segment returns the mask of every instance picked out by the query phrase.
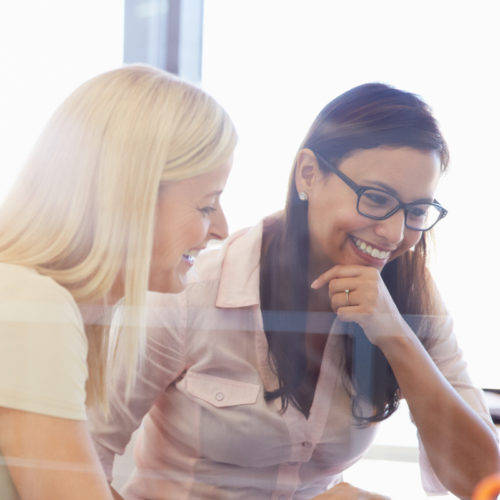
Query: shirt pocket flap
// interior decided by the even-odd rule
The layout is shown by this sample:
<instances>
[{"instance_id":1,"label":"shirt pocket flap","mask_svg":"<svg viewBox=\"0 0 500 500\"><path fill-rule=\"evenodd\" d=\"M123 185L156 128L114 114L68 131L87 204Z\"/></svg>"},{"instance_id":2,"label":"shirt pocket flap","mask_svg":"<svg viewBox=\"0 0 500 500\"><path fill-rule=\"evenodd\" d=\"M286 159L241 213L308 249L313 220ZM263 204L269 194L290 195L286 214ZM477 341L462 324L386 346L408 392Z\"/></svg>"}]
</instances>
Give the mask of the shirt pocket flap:
<instances>
[{"instance_id":1,"label":"shirt pocket flap","mask_svg":"<svg viewBox=\"0 0 500 500\"><path fill-rule=\"evenodd\" d=\"M236 405L255 404L260 388L259 385L205 374L191 373L187 372L185 379L187 392L217 407L227 407Z\"/></svg>"}]
</instances>

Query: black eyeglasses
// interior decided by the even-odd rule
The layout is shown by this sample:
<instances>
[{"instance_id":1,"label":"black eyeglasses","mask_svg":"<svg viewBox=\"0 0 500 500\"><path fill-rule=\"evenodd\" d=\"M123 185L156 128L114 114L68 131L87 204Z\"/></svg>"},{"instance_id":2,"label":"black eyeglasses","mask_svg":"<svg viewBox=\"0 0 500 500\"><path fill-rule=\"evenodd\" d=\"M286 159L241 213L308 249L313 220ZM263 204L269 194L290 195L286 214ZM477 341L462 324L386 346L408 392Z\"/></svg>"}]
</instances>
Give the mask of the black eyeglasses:
<instances>
[{"instance_id":1,"label":"black eyeglasses","mask_svg":"<svg viewBox=\"0 0 500 500\"><path fill-rule=\"evenodd\" d=\"M352 189L356 193L358 198L356 207L359 214L374 220L383 220L389 218L397 212L402 209L405 215L405 226L410 229L418 231L428 231L441 219L447 215L448 211L435 200L431 202L427 202L417 201L409 203L404 203L395 196L382 189L359 185L342 172L315 152L315 155L328 169L334 173Z\"/></svg>"}]
</instances>

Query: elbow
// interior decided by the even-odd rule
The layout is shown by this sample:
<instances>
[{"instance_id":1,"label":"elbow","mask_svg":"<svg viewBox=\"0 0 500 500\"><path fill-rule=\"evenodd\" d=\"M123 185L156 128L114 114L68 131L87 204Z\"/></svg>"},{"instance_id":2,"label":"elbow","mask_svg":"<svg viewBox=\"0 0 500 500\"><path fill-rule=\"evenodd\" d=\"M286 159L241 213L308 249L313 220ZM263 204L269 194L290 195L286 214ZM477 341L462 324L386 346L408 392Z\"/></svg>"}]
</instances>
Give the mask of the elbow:
<instances>
[{"instance_id":1,"label":"elbow","mask_svg":"<svg viewBox=\"0 0 500 500\"><path fill-rule=\"evenodd\" d=\"M464 475L455 474L455 481L452 481L448 488L450 492L459 498L464 499L471 499L479 483L480 483L485 479L500 474L500 451L495 442L494 449L489 450L485 450L485 453L480 461L478 460L475 467L470 467L468 476Z\"/></svg>"}]
</instances>

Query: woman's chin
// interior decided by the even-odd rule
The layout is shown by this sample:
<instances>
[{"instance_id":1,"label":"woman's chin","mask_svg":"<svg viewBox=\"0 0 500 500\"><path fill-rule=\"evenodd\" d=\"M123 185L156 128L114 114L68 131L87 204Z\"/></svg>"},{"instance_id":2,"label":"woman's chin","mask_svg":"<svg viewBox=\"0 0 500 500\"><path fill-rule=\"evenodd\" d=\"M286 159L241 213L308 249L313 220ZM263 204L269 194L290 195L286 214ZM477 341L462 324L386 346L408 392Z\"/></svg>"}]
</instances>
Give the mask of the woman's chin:
<instances>
[{"instance_id":1,"label":"woman's chin","mask_svg":"<svg viewBox=\"0 0 500 500\"><path fill-rule=\"evenodd\" d=\"M162 276L157 275L150 278L148 289L150 291L161 293L181 293L186 288L187 280L186 274L174 273L170 272L165 274Z\"/></svg>"}]
</instances>

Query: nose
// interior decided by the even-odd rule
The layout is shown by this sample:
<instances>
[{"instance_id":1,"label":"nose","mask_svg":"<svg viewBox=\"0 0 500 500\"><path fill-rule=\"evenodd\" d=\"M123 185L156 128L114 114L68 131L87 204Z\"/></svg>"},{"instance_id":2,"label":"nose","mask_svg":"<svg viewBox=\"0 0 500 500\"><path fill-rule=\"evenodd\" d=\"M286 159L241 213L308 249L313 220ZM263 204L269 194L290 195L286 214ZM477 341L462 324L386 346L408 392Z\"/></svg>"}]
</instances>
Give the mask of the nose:
<instances>
[{"instance_id":1,"label":"nose","mask_svg":"<svg viewBox=\"0 0 500 500\"><path fill-rule=\"evenodd\" d=\"M208 240L212 239L223 240L228 237L228 227L226 218L224 213L220 205L219 208L212 216L207 238Z\"/></svg>"},{"instance_id":2,"label":"nose","mask_svg":"<svg viewBox=\"0 0 500 500\"><path fill-rule=\"evenodd\" d=\"M400 210L387 219L378 221L377 222L375 229L376 234L386 240L390 245L396 245L403 241L405 229L405 215L403 210Z\"/></svg>"}]
</instances>

